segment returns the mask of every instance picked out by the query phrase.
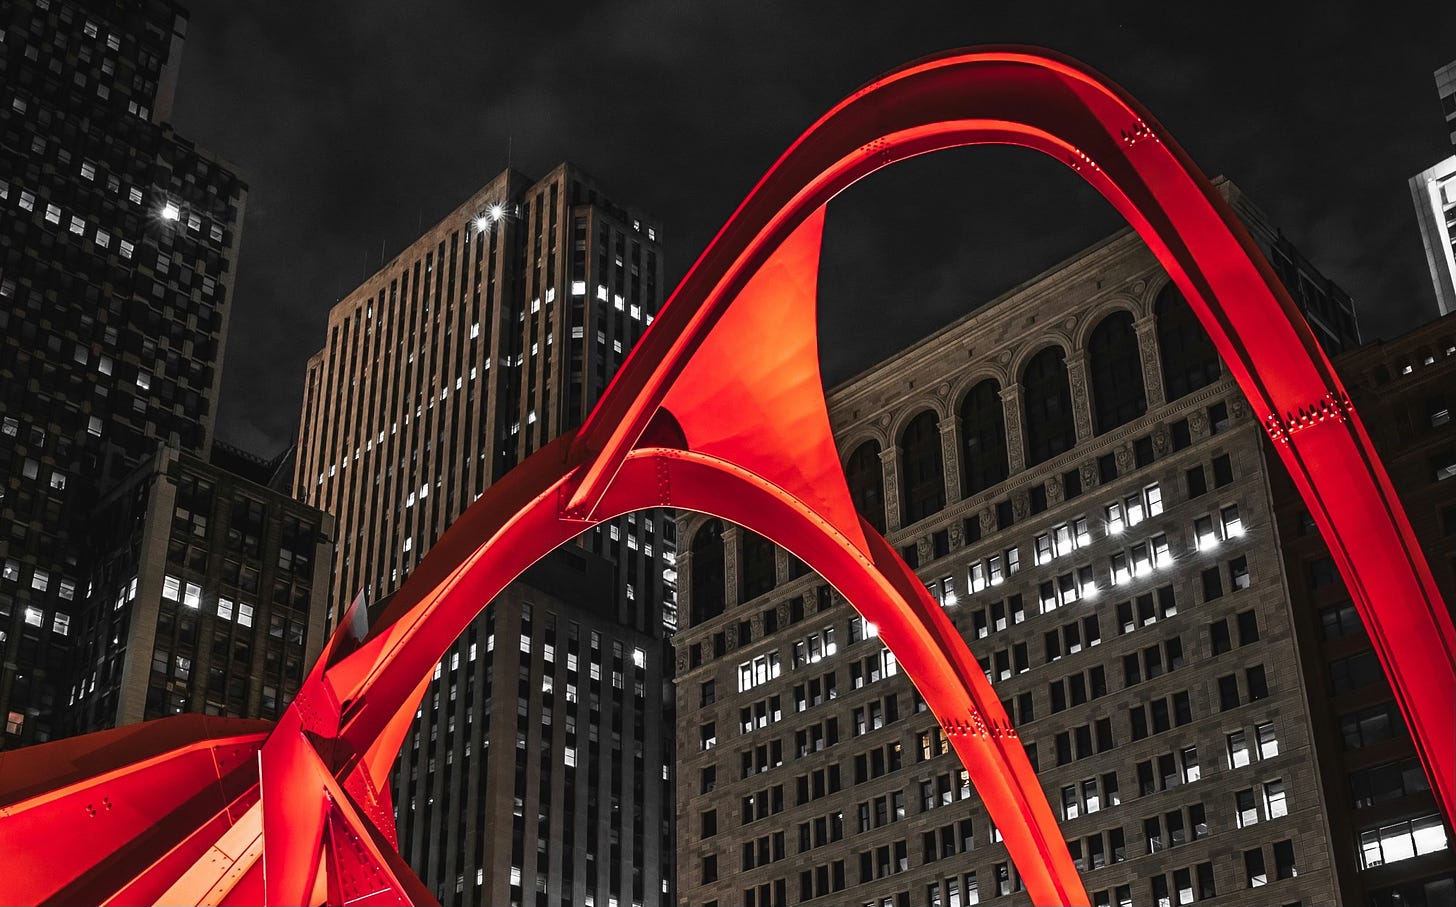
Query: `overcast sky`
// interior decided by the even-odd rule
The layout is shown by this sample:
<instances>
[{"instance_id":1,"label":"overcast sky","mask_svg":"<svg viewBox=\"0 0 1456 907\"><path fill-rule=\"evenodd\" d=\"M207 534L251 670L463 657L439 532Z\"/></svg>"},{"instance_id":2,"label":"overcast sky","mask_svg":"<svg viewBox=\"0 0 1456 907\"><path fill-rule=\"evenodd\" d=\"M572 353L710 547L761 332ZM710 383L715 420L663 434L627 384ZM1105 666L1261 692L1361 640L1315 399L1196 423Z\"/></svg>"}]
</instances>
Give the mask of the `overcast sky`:
<instances>
[{"instance_id":1,"label":"overcast sky","mask_svg":"<svg viewBox=\"0 0 1456 907\"><path fill-rule=\"evenodd\" d=\"M891 67L939 50L988 43L1030 43L1072 54L1120 84L1150 109L1207 174L1235 180L1307 256L1355 296L1366 338L1394 335L1436 314L1434 297L1407 186L1408 178L1451 152L1431 72L1456 57L1456 4L1344 2L1307 4L803 2L628 0L587 4L464 2L239 3L234 0L185 0L192 13L174 117L179 132L233 163L251 186L221 392L220 437L267 455L279 450L296 430L305 360L321 346L328 308L391 257L505 167L507 159L530 175L570 159L597 177L615 197L655 213L662 224L672 286L758 177L801 131L842 96ZM987 148L948 152L900 164L854 186L830 205L820 303L825 380L834 384L1122 226L1110 208L1063 165L1025 150Z\"/></svg>"}]
</instances>

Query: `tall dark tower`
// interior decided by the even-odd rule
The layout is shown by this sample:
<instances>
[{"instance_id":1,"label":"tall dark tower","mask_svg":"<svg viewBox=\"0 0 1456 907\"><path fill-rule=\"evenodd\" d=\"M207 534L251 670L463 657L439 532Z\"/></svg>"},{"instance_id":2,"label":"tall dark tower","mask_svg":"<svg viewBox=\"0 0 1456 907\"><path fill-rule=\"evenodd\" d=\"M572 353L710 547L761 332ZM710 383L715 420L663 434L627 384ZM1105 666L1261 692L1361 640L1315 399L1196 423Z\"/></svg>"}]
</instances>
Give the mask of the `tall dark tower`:
<instances>
[{"instance_id":1,"label":"tall dark tower","mask_svg":"<svg viewBox=\"0 0 1456 907\"><path fill-rule=\"evenodd\" d=\"M511 169L501 173L332 309L325 346L308 364L295 487L304 499L336 517L339 552L332 584L335 614L362 588L373 605L392 594L451 522L506 470L583 419L657 311L664 281L657 222L611 201L589 177L565 163L537 182ZM672 727L668 635L675 626L674 523L661 513L641 512L592 530L513 586L486 610L443 660L424 700L414 738L405 748L395 783L402 851L443 903L645 905L667 904L670 891Z\"/></svg>"},{"instance_id":2,"label":"tall dark tower","mask_svg":"<svg viewBox=\"0 0 1456 907\"><path fill-rule=\"evenodd\" d=\"M50 716L67 705L72 644L88 595L83 537L86 519L104 492L166 444L204 457L212 440L218 384L246 187L228 167L173 132L167 124L187 18L179 7L160 0L120 3L21 0L0 5L0 527L0 748L45 740L58 732Z\"/></svg>"}]
</instances>

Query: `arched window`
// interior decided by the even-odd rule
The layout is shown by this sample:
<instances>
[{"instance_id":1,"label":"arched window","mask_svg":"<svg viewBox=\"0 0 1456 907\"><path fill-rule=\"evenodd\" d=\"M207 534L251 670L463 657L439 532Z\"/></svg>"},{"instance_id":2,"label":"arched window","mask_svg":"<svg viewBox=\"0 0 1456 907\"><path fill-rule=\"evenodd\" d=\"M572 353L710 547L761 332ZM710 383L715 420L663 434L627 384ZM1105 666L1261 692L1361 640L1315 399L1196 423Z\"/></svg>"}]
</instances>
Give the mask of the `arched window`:
<instances>
[{"instance_id":1,"label":"arched window","mask_svg":"<svg viewBox=\"0 0 1456 907\"><path fill-rule=\"evenodd\" d=\"M742 557L740 574L742 578L741 599L746 601L771 590L776 584L775 552L773 543L744 527L740 532Z\"/></svg>"},{"instance_id":2,"label":"arched window","mask_svg":"<svg viewBox=\"0 0 1456 907\"><path fill-rule=\"evenodd\" d=\"M899 447L902 497L902 523L907 526L943 509L945 502L944 475L938 419L933 411L927 409L912 420L901 435Z\"/></svg>"},{"instance_id":3,"label":"arched window","mask_svg":"<svg viewBox=\"0 0 1456 907\"><path fill-rule=\"evenodd\" d=\"M993 379L986 379L974 386L966 395L959 410L960 426L963 494L968 496L985 489L1006 479L1009 473L1004 416L999 384Z\"/></svg>"},{"instance_id":4,"label":"arched window","mask_svg":"<svg viewBox=\"0 0 1456 907\"><path fill-rule=\"evenodd\" d=\"M691 623L696 625L722 613L725 609L725 579L724 552L722 536L723 528L722 522L714 518L701 527L693 538L691 549Z\"/></svg>"},{"instance_id":5,"label":"arched window","mask_svg":"<svg viewBox=\"0 0 1456 907\"><path fill-rule=\"evenodd\" d=\"M1166 401L1171 402L1217 380L1222 372L1217 352L1210 338L1176 287L1170 283L1160 293L1154 306Z\"/></svg>"},{"instance_id":6,"label":"arched window","mask_svg":"<svg viewBox=\"0 0 1456 907\"><path fill-rule=\"evenodd\" d=\"M877 441L869 440L859 445L850 456L846 465L846 478L852 502L857 512L879 532L883 534L886 530L886 523L884 503L884 480L880 446Z\"/></svg>"},{"instance_id":7,"label":"arched window","mask_svg":"<svg viewBox=\"0 0 1456 907\"><path fill-rule=\"evenodd\" d=\"M1045 461L1073 447L1076 440L1069 385L1064 354L1060 347L1050 346L1035 355L1027 364L1022 374L1022 392L1024 407L1026 437L1025 441L1027 465L1031 466Z\"/></svg>"},{"instance_id":8,"label":"arched window","mask_svg":"<svg viewBox=\"0 0 1456 907\"><path fill-rule=\"evenodd\" d=\"M1092 333L1088 343L1090 378L1094 408L1094 432L1101 434L1143 415L1147 409L1140 352L1131 312L1121 311L1109 315L1100 322Z\"/></svg>"}]
</instances>

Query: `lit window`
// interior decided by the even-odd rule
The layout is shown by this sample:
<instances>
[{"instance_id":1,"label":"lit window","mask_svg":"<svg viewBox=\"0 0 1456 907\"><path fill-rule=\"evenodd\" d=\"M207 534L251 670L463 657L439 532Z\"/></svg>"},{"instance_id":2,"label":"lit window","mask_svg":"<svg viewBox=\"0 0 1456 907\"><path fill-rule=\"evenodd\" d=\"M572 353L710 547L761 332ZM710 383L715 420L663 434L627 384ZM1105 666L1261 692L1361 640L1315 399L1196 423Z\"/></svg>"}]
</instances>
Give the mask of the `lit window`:
<instances>
[{"instance_id":1,"label":"lit window","mask_svg":"<svg viewBox=\"0 0 1456 907\"><path fill-rule=\"evenodd\" d=\"M234 603L229 599L220 597L218 601L218 616L222 619L231 621L234 613Z\"/></svg>"},{"instance_id":2,"label":"lit window","mask_svg":"<svg viewBox=\"0 0 1456 907\"><path fill-rule=\"evenodd\" d=\"M162 594L164 599L175 601L180 600L182 584L179 578L171 576L165 576Z\"/></svg>"},{"instance_id":3,"label":"lit window","mask_svg":"<svg viewBox=\"0 0 1456 907\"><path fill-rule=\"evenodd\" d=\"M36 627L42 627L44 622L43 613L39 608L32 607L25 608L24 617L24 622L28 625Z\"/></svg>"},{"instance_id":4,"label":"lit window","mask_svg":"<svg viewBox=\"0 0 1456 907\"><path fill-rule=\"evenodd\" d=\"M238 612L237 623L241 626L251 628L253 624L254 611L253 606L243 603L238 603Z\"/></svg>"},{"instance_id":5,"label":"lit window","mask_svg":"<svg viewBox=\"0 0 1456 907\"><path fill-rule=\"evenodd\" d=\"M184 587L183 604L188 607L194 609L200 608L201 587L195 583L187 582Z\"/></svg>"},{"instance_id":6,"label":"lit window","mask_svg":"<svg viewBox=\"0 0 1456 907\"><path fill-rule=\"evenodd\" d=\"M640 648L634 648L633 653L633 662L635 667L640 669L645 667L646 656L644 651Z\"/></svg>"},{"instance_id":7,"label":"lit window","mask_svg":"<svg viewBox=\"0 0 1456 907\"><path fill-rule=\"evenodd\" d=\"M61 211L59 207L53 204L47 204L46 211L44 219L48 222L54 224L59 225L61 217Z\"/></svg>"},{"instance_id":8,"label":"lit window","mask_svg":"<svg viewBox=\"0 0 1456 907\"><path fill-rule=\"evenodd\" d=\"M1209 550L1217 545L1218 538L1215 532L1212 516L1205 515L1195 519L1194 527L1195 547L1201 551Z\"/></svg>"},{"instance_id":9,"label":"lit window","mask_svg":"<svg viewBox=\"0 0 1456 907\"><path fill-rule=\"evenodd\" d=\"M1231 769L1247 766L1250 761L1250 754L1244 731L1240 730L1228 734L1226 739L1227 743L1228 763Z\"/></svg>"},{"instance_id":10,"label":"lit window","mask_svg":"<svg viewBox=\"0 0 1456 907\"><path fill-rule=\"evenodd\" d=\"M180 217L180 210L174 202L167 201L161 210L160 215L163 219L171 221L177 221Z\"/></svg>"},{"instance_id":11,"label":"lit window","mask_svg":"<svg viewBox=\"0 0 1456 907\"><path fill-rule=\"evenodd\" d=\"M1223 526L1223 534L1226 539L1232 539L1242 536L1244 531L1237 505L1230 505L1221 509L1221 518Z\"/></svg>"},{"instance_id":12,"label":"lit window","mask_svg":"<svg viewBox=\"0 0 1456 907\"><path fill-rule=\"evenodd\" d=\"M53 614L52 626L52 630L59 635L68 637L70 628L70 615L61 612L57 612Z\"/></svg>"},{"instance_id":13,"label":"lit window","mask_svg":"<svg viewBox=\"0 0 1456 907\"><path fill-rule=\"evenodd\" d=\"M1287 799L1284 786L1281 779L1276 779L1263 784L1266 818L1271 819L1279 818L1288 815Z\"/></svg>"}]
</instances>

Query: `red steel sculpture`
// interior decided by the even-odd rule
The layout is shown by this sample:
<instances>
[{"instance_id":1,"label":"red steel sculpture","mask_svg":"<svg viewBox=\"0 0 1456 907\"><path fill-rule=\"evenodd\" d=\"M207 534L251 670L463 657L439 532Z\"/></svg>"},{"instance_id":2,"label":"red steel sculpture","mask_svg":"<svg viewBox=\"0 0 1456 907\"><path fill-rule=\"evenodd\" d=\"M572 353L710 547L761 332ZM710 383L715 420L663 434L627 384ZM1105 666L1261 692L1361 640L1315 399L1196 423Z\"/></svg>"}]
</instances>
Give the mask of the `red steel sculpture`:
<instances>
[{"instance_id":1,"label":"red steel sculpture","mask_svg":"<svg viewBox=\"0 0 1456 907\"><path fill-rule=\"evenodd\" d=\"M769 170L692 267L579 431L558 437L495 484L454 523L367 633L356 602L277 725L185 715L0 755L0 902L222 904L433 903L431 895L398 855L388 775L435 664L478 612L535 559L594 524L636 509L662 506L701 511L744 525L792 552L834 585L879 631L945 727L1036 904L1079 905L1089 902L1015 730L955 627L885 540L855 514L829 426L817 358L814 302L825 204L843 188L883 166L929 151L974 144L1014 144L1044 152L1076 170L1132 223L1190 303L1270 435L1329 546L1386 669L1448 824L1456 791L1456 678L1452 622L1383 467L1327 358L1248 233L1186 155L1135 101L1095 72L1058 54L1020 47L952 51L906 65L857 90L816 122Z\"/></svg>"}]
</instances>

